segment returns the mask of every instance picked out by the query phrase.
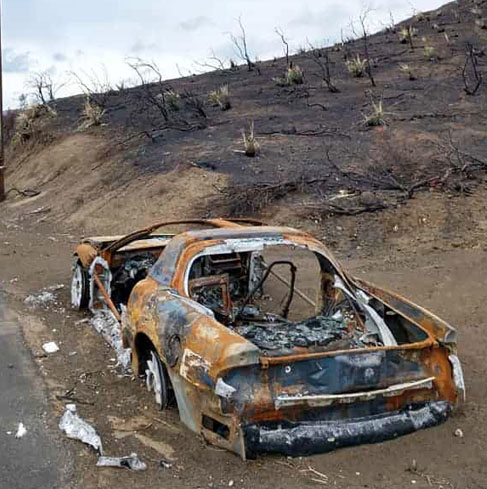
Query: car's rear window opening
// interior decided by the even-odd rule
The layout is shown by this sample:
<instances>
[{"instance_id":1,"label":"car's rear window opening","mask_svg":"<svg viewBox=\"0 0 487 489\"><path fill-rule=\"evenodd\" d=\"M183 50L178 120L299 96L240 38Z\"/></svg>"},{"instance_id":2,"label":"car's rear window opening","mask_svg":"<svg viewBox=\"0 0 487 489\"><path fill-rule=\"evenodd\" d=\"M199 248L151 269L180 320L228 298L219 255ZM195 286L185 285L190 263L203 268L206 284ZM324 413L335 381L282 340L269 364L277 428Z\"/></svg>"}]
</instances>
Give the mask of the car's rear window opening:
<instances>
[{"instance_id":1,"label":"car's rear window opening","mask_svg":"<svg viewBox=\"0 0 487 489\"><path fill-rule=\"evenodd\" d=\"M211 310L219 321L260 348L264 355L279 355L292 353L390 346L424 340L428 336L422 330L348 284L323 255L310 249L289 244L264 244L259 248L254 245L247 252L244 247L224 249L220 246L212 252L211 248L193 261L188 276L188 292L191 298Z\"/></svg>"}]
</instances>

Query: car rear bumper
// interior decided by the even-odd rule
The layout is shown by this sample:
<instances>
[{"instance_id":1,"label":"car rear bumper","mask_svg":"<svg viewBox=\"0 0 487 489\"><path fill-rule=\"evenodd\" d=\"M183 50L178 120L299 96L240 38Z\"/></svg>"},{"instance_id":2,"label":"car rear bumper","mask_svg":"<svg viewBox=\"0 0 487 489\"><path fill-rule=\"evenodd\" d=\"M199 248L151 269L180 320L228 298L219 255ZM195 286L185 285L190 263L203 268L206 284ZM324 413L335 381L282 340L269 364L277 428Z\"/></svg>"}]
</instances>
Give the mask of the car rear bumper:
<instances>
[{"instance_id":1,"label":"car rear bumper","mask_svg":"<svg viewBox=\"0 0 487 489\"><path fill-rule=\"evenodd\" d=\"M255 424L244 426L243 432L247 457L251 457L259 453L280 453L292 456L300 456L328 452L338 448L366 443L376 443L440 424L446 420L453 408L448 401L431 401L421 405L398 411L362 418L343 421L309 421L298 423L279 423L263 425Z\"/></svg>"}]
</instances>

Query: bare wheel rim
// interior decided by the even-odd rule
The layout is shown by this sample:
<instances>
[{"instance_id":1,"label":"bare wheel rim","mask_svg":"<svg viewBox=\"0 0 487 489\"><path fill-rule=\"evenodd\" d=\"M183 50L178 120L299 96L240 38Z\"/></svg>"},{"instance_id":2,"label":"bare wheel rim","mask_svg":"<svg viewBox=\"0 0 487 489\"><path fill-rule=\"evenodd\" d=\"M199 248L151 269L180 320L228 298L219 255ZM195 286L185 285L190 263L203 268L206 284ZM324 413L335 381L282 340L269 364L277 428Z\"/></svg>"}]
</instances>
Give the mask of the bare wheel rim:
<instances>
[{"instance_id":1,"label":"bare wheel rim","mask_svg":"<svg viewBox=\"0 0 487 489\"><path fill-rule=\"evenodd\" d=\"M85 283L82 270L79 264L76 264L73 273L72 281L71 286L71 302L74 307L81 310L83 298L85 291Z\"/></svg>"},{"instance_id":2,"label":"bare wheel rim","mask_svg":"<svg viewBox=\"0 0 487 489\"><path fill-rule=\"evenodd\" d=\"M151 359L147 361L147 368L145 372L146 376L146 384L149 392L154 392L155 399L157 407L162 410L166 407L166 400L167 396L165 394L166 384L163 375L162 366L155 352L151 351Z\"/></svg>"}]
</instances>

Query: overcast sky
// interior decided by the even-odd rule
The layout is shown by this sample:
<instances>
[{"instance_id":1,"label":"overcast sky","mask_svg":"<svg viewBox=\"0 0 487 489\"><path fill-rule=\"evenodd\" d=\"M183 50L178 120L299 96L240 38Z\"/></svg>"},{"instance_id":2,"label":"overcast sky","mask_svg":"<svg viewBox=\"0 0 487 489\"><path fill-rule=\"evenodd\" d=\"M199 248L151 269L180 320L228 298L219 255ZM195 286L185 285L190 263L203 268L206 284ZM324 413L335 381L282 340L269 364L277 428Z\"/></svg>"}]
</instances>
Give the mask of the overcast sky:
<instances>
[{"instance_id":1,"label":"overcast sky","mask_svg":"<svg viewBox=\"0 0 487 489\"><path fill-rule=\"evenodd\" d=\"M48 70L57 80L67 80L69 71L107 73L113 83L133 77L125 63L127 57L139 57L156 61L166 78L178 77L178 68L185 74L201 70L193 62L207 58L212 50L222 58L236 58L229 37L229 32L238 33L238 16L246 27L250 53L260 59L267 59L282 54L282 45L274 31L277 26L285 33L293 51L305 45L308 40L314 44L328 44L339 40L341 28L346 30L352 18L356 18L367 4L373 9L369 16L372 30L390 22L390 11L396 22L410 16L414 10L423 11L438 8L443 2L439 0L372 0L366 3L361 0L338 1L334 0L184 0L177 1L149 0L3 0L3 34L5 107L15 107L20 94L26 92L26 80L31 72ZM64 88L60 95L81 91L72 83Z\"/></svg>"}]
</instances>

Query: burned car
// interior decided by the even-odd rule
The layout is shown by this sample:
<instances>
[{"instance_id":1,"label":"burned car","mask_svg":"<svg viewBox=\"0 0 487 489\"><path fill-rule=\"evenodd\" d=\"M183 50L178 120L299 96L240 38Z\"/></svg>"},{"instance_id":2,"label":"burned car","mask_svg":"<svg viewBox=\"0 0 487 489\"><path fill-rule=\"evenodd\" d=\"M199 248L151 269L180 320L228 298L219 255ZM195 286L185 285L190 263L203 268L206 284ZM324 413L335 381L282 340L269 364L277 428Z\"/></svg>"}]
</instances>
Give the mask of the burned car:
<instances>
[{"instance_id":1,"label":"burned car","mask_svg":"<svg viewBox=\"0 0 487 489\"><path fill-rule=\"evenodd\" d=\"M109 307L120 320L124 345L132 350L132 370L145 379L158 407L165 410L174 398L182 422L210 442L239 454L243 459L269 451L293 456L319 453L354 444L379 442L442 423L463 399L465 390L461 366L456 353L456 330L431 313L404 298L348 274L322 243L305 232L289 228L261 226L253 222L218 219L188 223L199 228L169 236L155 233L162 223L125 237L87 240L78 247L73 280L73 303L78 306Z\"/></svg>"}]
</instances>

